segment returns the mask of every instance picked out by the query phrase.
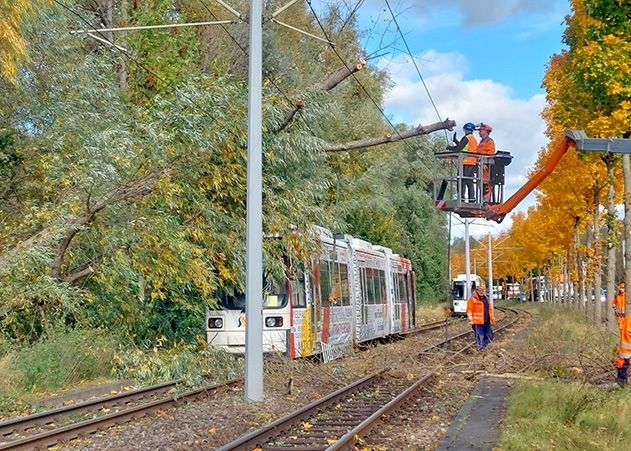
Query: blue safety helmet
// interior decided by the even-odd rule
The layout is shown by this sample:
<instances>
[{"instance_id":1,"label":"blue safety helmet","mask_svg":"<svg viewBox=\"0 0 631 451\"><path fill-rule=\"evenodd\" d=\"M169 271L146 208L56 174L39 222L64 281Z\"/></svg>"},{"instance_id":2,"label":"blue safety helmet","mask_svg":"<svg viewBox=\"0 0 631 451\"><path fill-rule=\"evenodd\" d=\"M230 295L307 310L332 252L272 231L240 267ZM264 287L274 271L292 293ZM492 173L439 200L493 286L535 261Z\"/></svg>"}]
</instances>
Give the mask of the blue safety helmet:
<instances>
[{"instance_id":1,"label":"blue safety helmet","mask_svg":"<svg viewBox=\"0 0 631 451\"><path fill-rule=\"evenodd\" d=\"M468 131L469 131L473 132L476 128L475 124L468 122L463 125L463 130Z\"/></svg>"}]
</instances>

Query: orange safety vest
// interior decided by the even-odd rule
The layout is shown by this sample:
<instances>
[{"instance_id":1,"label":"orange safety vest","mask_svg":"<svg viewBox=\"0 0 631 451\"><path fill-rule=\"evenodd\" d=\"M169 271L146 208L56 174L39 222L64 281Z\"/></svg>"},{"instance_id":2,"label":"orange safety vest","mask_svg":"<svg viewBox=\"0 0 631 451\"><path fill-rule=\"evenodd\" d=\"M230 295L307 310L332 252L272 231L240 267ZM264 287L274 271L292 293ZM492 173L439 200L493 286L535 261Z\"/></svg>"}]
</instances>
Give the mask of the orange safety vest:
<instances>
[{"instance_id":1,"label":"orange safety vest","mask_svg":"<svg viewBox=\"0 0 631 451\"><path fill-rule=\"evenodd\" d=\"M468 142L465 146L462 151L465 152L477 152L478 144L477 140L472 134L468 134L464 136L467 136ZM478 160L475 156L470 156L463 159L463 165L467 165L471 166L477 164Z\"/></svg>"},{"instance_id":2,"label":"orange safety vest","mask_svg":"<svg viewBox=\"0 0 631 451\"><path fill-rule=\"evenodd\" d=\"M478 324L480 325L484 324L484 302L479 298L477 291L467 300L467 315L469 323L474 325ZM488 301L489 307L489 312L490 324L493 325L495 324L494 311L493 306L491 300Z\"/></svg>"},{"instance_id":3,"label":"orange safety vest","mask_svg":"<svg viewBox=\"0 0 631 451\"><path fill-rule=\"evenodd\" d=\"M620 340L617 349L618 354L617 363L617 368L622 368L624 364L624 359L631 359L631 315L628 315L623 318L622 324L620 328Z\"/></svg>"},{"instance_id":4,"label":"orange safety vest","mask_svg":"<svg viewBox=\"0 0 631 451\"><path fill-rule=\"evenodd\" d=\"M614 298L612 302L612 307L615 307L617 315L618 314L624 315L626 304L625 293L617 293ZM617 321L620 330L622 328L622 324L624 320L624 316L617 316Z\"/></svg>"},{"instance_id":5,"label":"orange safety vest","mask_svg":"<svg viewBox=\"0 0 631 451\"><path fill-rule=\"evenodd\" d=\"M626 301L625 300L625 294L623 293L617 293L614 298L612 303L612 307L616 307L618 313L622 313L625 312Z\"/></svg>"},{"instance_id":6,"label":"orange safety vest","mask_svg":"<svg viewBox=\"0 0 631 451\"><path fill-rule=\"evenodd\" d=\"M477 147L477 153L479 153L489 155L493 155L496 153L495 144L492 138L488 137L480 141Z\"/></svg>"}]
</instances>

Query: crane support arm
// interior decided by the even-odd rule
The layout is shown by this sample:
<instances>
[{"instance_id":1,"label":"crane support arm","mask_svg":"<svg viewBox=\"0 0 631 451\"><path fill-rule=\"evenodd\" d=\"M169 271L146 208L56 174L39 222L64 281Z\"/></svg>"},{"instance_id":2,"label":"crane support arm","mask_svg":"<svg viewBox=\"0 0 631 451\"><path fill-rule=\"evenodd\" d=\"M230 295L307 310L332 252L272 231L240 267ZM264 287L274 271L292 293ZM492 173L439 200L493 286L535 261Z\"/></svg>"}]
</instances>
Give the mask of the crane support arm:
<instances>
[{"instance_id":1,"label":"crane support arm","mask_svg":"<svg viewBox=\"0 0 631 451\"><path fill-rule=\"evenodd\" d=\"M505 216L509 213L526 197L553 171L562 157L572 145L576 143L575 138L577 137L574 130L567 130L564 139L554 151L543 167L538 171L518 190L508 199L504 203L496 205L491 205L486 211L486 219L495 221L501 223Z\"/></svg>"}]
</instances>

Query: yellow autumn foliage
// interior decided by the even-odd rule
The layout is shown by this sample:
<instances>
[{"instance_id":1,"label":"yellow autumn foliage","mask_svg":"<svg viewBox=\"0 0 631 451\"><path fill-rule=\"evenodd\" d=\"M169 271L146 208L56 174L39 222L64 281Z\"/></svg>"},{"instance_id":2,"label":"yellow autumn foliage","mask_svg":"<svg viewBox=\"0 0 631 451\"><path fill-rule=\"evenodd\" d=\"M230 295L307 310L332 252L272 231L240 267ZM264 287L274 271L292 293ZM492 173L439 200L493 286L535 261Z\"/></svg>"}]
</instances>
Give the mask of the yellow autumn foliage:
<instances>
[{"instance_id":1,"label":"yellow autumn foliage","mask_svg":"<svg viewBox=\"0 0 631 451\"><path fill-rule=\"evenodd\" d=\"M24 21L40 7L52 4L52 0L0 0L0 73L5 78L12 81L17 75L19 65L26 60L28 54L24 39L21 34L21 29Z\"/></svg>"}]
</instances>

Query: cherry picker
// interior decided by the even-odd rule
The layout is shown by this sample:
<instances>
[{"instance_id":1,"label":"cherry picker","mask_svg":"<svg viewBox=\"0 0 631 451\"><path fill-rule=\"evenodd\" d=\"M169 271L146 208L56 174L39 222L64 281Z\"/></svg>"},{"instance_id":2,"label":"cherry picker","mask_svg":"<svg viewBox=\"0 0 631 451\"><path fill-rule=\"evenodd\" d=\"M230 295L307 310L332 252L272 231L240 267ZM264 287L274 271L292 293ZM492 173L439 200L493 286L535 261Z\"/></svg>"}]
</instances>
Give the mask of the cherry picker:
<instances>
[{"instance_id":1,"label":"cherry picker","mask_svg":"<svg viewBox=\"0 0 631 451\"><path fill-rule=\"evenodd\" d=\"M564 138L554 151L544 166L532 175L530 179L504 202L505 167L509 165L513 157L507 152L498 152L494 155L486 155L469 152L439 152L434 154L434 206L442 211L455 213L464 218L482 218L499 223L554 170L562 157L571 146L579 150L592 152L631 153L631 139L604 138L588 138L582 130L566 129ZM464 197L463 186L469 180L463 175L463 160L474 155L478 161L477 176L472 178L475 189L475 196L471 199Z\"/></svg>"}]
</instances>

